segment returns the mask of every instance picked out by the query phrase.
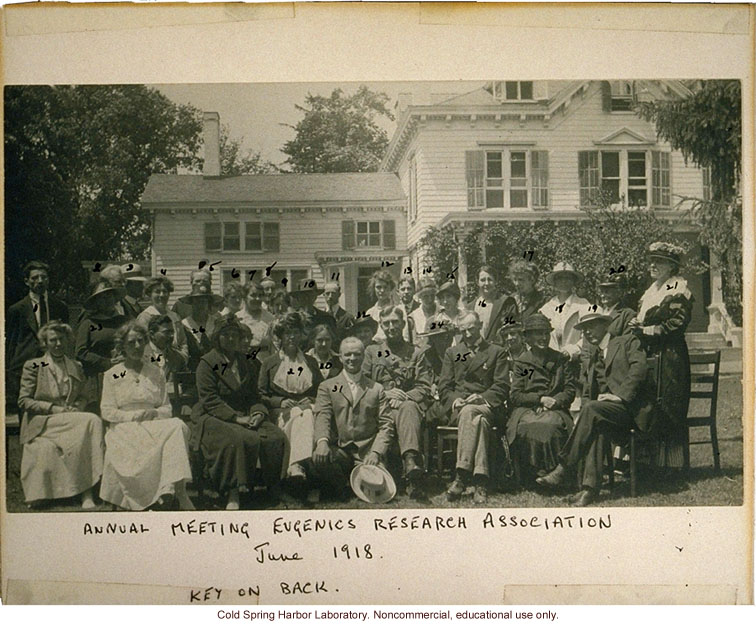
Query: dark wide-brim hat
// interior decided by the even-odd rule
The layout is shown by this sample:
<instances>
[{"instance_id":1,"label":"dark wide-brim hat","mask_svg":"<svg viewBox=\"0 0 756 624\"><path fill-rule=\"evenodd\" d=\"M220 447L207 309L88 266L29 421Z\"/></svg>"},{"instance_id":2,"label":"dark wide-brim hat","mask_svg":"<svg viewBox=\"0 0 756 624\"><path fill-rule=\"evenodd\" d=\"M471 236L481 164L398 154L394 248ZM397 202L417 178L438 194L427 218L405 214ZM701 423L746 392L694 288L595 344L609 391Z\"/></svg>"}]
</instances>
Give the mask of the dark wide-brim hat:
<instances>
[{"instance_id":1,"label":"dark wide-brim hat","mask_svg":"<svg viewBox=\"0 0 756 624\"><path fill-rule=\"evenodd\" d=\"M347 330L347 335L352 336L356 335L356 331L365 327L370 327L374 334L378 328L378 323L372 317L368 316L357 319L353 325Z\"/></svg>"},{"instance_id":2,"label":"dark wide-brim hat","mask_svg":"<svg viewBox=\"0 0 756 624\"><path fill-rule=\"evenodd\" d=\"M627 280L625 275L617 273L613 273L601 281L598 285L601 288L616 288L623 291L627 290Z\"/></svg>"},{"instance_id":3,"label":"dark wide-brim hat","mask_svg":"<svg viewBox=\"0 0 756 624\"><path fill-rule=\"evenodd\" d=\"M223 297L210 292L206 293L189 293L178 298L178 301L185 304L192 305L195 300L199 300L201 298L207 298L211 306L220 307L225 303Z\"/></svg>"},{"instance_id":4,"label":"dark wide-brim hat","mask_svg":"<svg viewBox=\"0 0 756 624\"><path fill-rule=\"evenodd\" d=\"M548 318L540 312L533 313L525 318L522 324L522 330L526 332L531 331L546 331L551 332L553 328Z\"/></svg>"},{"instance_id":5,"label":"dark wide-brim hat","mask_svg":"<svg viewBox=\"0 0 756 624\"><path fill-rule=\"evenodd\" d=\"M96 283L92 292L85 302L85 307L91 307L96 299L101 295L110 292L114 294L117 300L124 297L126 293L124 288L119 287L115 287L105 280L101 280Z\"/></svg>"},{"instance_id":6,"label":"dark wide-brim hat","mask_svg":"<svg viewBox=\"0 0 756 624\"><path fill-rule=\"evenodd\" d=\"M608 323L612 322L612 317L608 315L597 312L589 312L584 315L580 318L579 322L575 324L574 328L581 331L591 324L598 321Z\"/></svg>"},{"instance_id":7,"label":"dark wide-brim hat","mask_svg":"<svg viewBox=\"0 0 756 624\"><path fill-rule=\"evenodd\" d=\"M553 282L556 277L566 275L572 277L578 285L583 279L583 275L579 272L575 270L571 264L564 262L558 262L550 273L545 278L547 283L553 286Z\"/></svg>"},{"instance_id":8,"label":"dark wide-brim hat","mask_svg":"<svg viewBox=\"0 0 756 624\"><path fill-rule=\"evenodd\" d=\"M307 293L314 293L315 295L319 295L323 293L324 289L318 287L316 281L312 279L304 279L300 280L296 288L293 288L289 294L293 296L299 295Z\"/></svg>"},{"instance_id":9,"label":"dark wide-brim hat","mask_svg":"<svg viewBox=\"0 0 756 624\"><path fill-rule=\"evenodd\" d=\"M450 280L445 282L437 289L436 294L437 297L445 293L449 293L454 295L458 300L461 296L461 292L456 282Z\"/></svg>"},{"instance_id":10,"label":"dark wide-brim hat","mask_svg":"<svg viewBox=\"0 0 756 624\"><path fill-rule=\"evenodd\" d=\"M650 245L647 254L647 258L657 258L669 261L679 266L682 261L681 259L684 253L683 249L677 245L665 242L658 241Z\"/></svg>"}]
</instances>

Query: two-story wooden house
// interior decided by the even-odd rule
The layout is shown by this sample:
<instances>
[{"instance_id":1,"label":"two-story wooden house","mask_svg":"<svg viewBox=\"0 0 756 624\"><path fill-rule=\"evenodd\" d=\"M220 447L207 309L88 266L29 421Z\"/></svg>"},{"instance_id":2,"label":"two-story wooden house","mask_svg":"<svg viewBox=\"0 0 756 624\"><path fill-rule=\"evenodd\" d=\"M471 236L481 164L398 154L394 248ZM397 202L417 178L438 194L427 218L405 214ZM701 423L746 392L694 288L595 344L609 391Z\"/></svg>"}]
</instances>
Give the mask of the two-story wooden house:
<instances>
[{"instance_id":1,"label":"two-story wooden house","mask_svg":"<svg viewBox=\"0 0 756 624\"><path fill-rule=\"evenodd\" d=\"M681 154L657 139L654 125L639 118L631 109L636 100L655 100L690 95L686 86L680 81L587 81L504 81L487 83L468 93L431 103L412 103L410 93L400 97L397 127L383 160L380 170L397 173L408 200L407 227L408 263L417 275L423 262L417 244L428 227L455 224L462 237L469 226L500 221L574 220L585 217L579 208L592 202L600 188L610 193L614 202L671 212L678 196L705 197L703 170L686 164ZM708 277L691 276L691 288L696 299L695 320L691 329L706 331L706 307L710 302ZM460 280L467 281L464 255L459 254ZM694 240L695 232L687 234Z\"/></svg>"}]
</instances>

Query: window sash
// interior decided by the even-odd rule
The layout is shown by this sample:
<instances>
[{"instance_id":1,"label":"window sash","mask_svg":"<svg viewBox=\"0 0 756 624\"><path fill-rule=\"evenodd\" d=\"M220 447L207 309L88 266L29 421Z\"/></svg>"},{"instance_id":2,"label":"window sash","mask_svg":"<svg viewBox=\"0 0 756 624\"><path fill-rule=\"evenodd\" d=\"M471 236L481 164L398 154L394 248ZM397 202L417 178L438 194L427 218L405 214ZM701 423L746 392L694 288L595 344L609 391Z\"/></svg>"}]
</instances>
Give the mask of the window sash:
<instances>
[{"instance_id":1,"label":"window sash","mask_svg":"<svg viewBox=\"0 0 756 624\"><path fill-rule=\"evenodd\" d=\"M358 248L381 248L381 236L382 230L380 221L357 221L355 230L356 234L355 246Z\"/></svg>"},{"instance_id":2,"label":"window sash","mask_svg":"<svg viewBox=\"0 0 756 624\"><path fill-rule=\"evenodd\" d=\"M484 208L486 204L485 201L485 152L481 150L465 151L468 208Z\"/></svg>"},{"instance_id":3,"label":"window sash","mask_svg":"<svg viewBox=\"0 0 756 624\"><path fill-rule=\"evenodd\" d=\"M263 240L263 251L270 252L276 252L280 251L280 244L279 223L270 221L262 222Z\"/></svg>"},{"instance_id":4,"label":"window sash","mask_svg":"<svg viewBox=\"0 0 756 624\"><path fill-rule=\"evenodd\" d=\"M662 207L671 207L670 163L670 152L652 151L651 155L652 171L652 205Z\"/></svg>"},{"instance_id":5,"label":"window sash","mask_svg":"<svg viewBox=\"0 0 756 624\"><path fill-rule=\"evenodd\" d=\"M260 222L245 222L245 251L262 251L262 230Z\"/></svg>"},{"instance_id":6,"label":"window sash","mask_svg":"<svg viewBox=\"0 0 756 624\"><path fill-rule=\"evenodd\" d=\"M468 175L468 208L493 208L514 209L541 208L548 207L549 200L548 185L548 152L544 151L506 148L502 150L480 151L476 161L467 151L466 156ZM473 161L483 177L483 187L479 189L471 187L471 165ZM482 198L478 198L479 191Z\"/></svg>"},{"instance_id":7,"label":"window sash","mask_svg":"<svg viewBox=\"0 0 756 624\"><path fill-rule=\"evenodd\" d=\"M220 222L208 222L204 224L205 246L205 251L222 251L222 226Z\"/></svg>"},{"instance_id":8,"label":"window sash","mask_svg":"<svg viewBox=\"0 0 756 624\"><path fill-rule=\"evenodd\" d=\"M597 151L582 151L578 153L579 185L580 206L589 206L595 204L595 199L600 188L599 152Z\"/></svg>"}]
</instances>

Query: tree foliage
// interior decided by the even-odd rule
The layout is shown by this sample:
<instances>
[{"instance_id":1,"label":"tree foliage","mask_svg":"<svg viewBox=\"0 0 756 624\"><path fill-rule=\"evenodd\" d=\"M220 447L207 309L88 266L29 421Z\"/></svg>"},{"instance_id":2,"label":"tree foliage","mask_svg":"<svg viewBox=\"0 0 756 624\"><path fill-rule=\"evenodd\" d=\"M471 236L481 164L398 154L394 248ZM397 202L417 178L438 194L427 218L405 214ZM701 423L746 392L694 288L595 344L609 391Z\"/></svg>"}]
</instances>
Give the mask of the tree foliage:
<instances>
[{"instance_id":1,"label":"tree foliage","mask_svg":"<svg viewBox=\"0 0 756 624\"><path fill-rule=\"evenodd\" d=\"M265 174L278 173L280 169L276 165L264 159L259 151L243 150L242 146L243 138L239 140L231 138L228 126L222 124L220 135L220 163L222 176L232 176L256 174Z\"/></svg>"},{"instance_id":2,"label":"tree foliage","mask_svg":"<svg viewBox=\"0 0 756 624\"><path fill-rule=\"evenodd\" d=\"M295 172L305 173L322 172L360 172L377 170L388 142L387 132L376 123L376 119L384 117L392 121L395 117L388 107L389 97L384 93L375 93L363 84L353 95L347 95L340 89L336 89L327 97L308 93L304 106L295 105L305 116L293 128L296 133L295 138L285 143L281 151L289 156L285 162Z\"/></svg>"},{"instance_id":3,"label":"tree foliage","mask_svg":"<svg viewBox=\"0 0 756 624\"><path fill-rule=\"evenodd\" d=\"M150 242L150 216L140 209L140 197L151 173L173 173L180 169L191 168L200 144L201 125L195 108L174 104L156 90L138 85L100 85L96 86L12 86L5 88L6 295L10 303L24 293L20 269L29 259L36 258L51 263L53 284L70 301L85 290L87 277L80 268L82 260L94 259L144 258Z\"/></svg>"},{"instance_id":4,"label":"tree foliage","mask_svg":"<svg viewBox=\"0 0 756 624\"><path fill-rule=\"evenodd\" d=\"M725 306L735 322L742 325L742 204L739 194L742 152L741 83L737 80L705 80L701 87L686 99L638 104L637 112L642 118L655 123L658 136L670 143L672 147L681 151L685 157L701 167L710 168L711 198L681 198L680 205L688 209L701 228L700 241L709 247L722 271Z\"/></svg>"},{"instance_id":5,"label":"tree foliage","mask_svg":"<svg viewBox=\"0 0 756 624\"><path fill-rule=\"evenodd\" d=\"M451 227L429 229L419 244L426 258L426 265L432 265L434 276L443 277L457 266L457 241L463 240L462 247L468 266L468 280L473 282L479 268L483 263L483 248L487 249L485 261L504 279L504 289L510 291L514 288L506 276L510 265L517 258L531 260L538 268L540 273L539 288L548 293L550 289L544 279L558 261L569 262L586 277L578 292L592 302L597 302L597 284L608 276L612 271L625 273L628 284L627 304L634 306L649 283L646 252L649 244L656 240L675 242L687 250L691 245L674 233L671 223L660 219L651 210L621 207L604 207L584 209L587 219L563 222L552 221L522 222L499 221L492 224L475 226L464 238ZM705 268L700 262L692 261L684 270L688 272L700 272Z\"/></svg>"}]
</instances>

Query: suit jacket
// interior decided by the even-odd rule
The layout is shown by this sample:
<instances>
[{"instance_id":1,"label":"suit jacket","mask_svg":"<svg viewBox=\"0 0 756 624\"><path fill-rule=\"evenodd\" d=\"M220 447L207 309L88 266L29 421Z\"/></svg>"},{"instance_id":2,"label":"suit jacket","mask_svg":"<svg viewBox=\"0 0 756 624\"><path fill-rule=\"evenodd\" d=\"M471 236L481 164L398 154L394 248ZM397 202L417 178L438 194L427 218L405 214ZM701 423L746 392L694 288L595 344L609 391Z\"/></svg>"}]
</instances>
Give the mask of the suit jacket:
<instances>
[{"instance_id":1,"label":"suit jacket","mask_svg":"<svg viewBox=\"0 0 756 624\"><path fill-rule=\"evenodd\" d=\"M430 396L432 381L432 374L427 361L423 354L423 350L407 342L403 342L399 348L390 348L385 341L380 344L368 346L365 351L365 357L362 369L363 374L378 382L386 389L397 388L406 392L411 400L421 405L428 401Z\"/></svg>"},{"instance_id":2,"label":"suit jacket","mask_svg":"<svg viewBox=\"0 0 756 624\"><path fill-rule=\"evenodd\" d=\"M630 308L622 307L618 303L609 313L612 318L608 331L611 335L618 336L628 332L628 324L632 319L636 317L636 312Z\"/></svg>"},{"instance_id":3,"label":"suit jacket","mask_svg":"<svg viewBox=\"0 0 756 624\"><path fill-rule=\"evenodd\" d=\"M509 365L505 351L501 346L481 340L475 353L463 343L449 348L445 354L439 384L439 395L445 410L450 412L453 402L458 398L465 398L471 394L478 393L495 409L503 406L509 395Z\"/></svg>"},{"instance_id":4,"label":"suit jacket","mask_svg":"<svg viewBox=\"0 0 756 624\"><path fill-rule=\"evenodd\" d=\"M507 323L507 319L511 319L514 323L518 318L518 314L517 305L514 298L505 294L493 302L488 324L482 337L488 342L495 342L500 340L499 332Z\"/></svg>"},{"instance_id":5,"label":"suit jacket","mask_svg":"<svg viewBox=\"0 0 756 624\"><path fill-rule=\"evenodd\" d=\"M360 391L355 397L351 395L345 373L342 371L339 375L321 384L319 388L314 408L315 417L314 432L314 440L327 439L329 443L343 448L352 444L363 450L368 447L384 458L395 436L394 425L390 415L390 408L382 385L363 375L359 385Z\"/></svg>"},{"instance_id":6,"label":"suit jacket","mask_svg":"<svg viewBox=\"0 0 756 624\"><path fill-rule=\"evenodd\" d=\"M334 319L335 323L336 340L340 341L345 337L348 331L354 324L355 320L354 316L339 306L333 314L327 311L326 312ZM334 347L338 349L338 343Z\"/></svg>"},{"instance_id":7,"label":"suit jacket","mask_svg":"<svg viewBox=\"0 0 756 624\"><path fill-rule=\"evenodd\" d=\"M646 382L647 365L645 353L638 338L631 334L627 334L610 338L604 360L605 364L605 379L609 392L621 398L628 409L633 410L638 408L645 397L642 391ZM599 346L591 344L585 351L581 367L581 378L584 397L588 399L597 399L593 381L597 379L596 365L598 360Z\"/></svg>"},{"instance_id":8,"label":"suit jacket","mask_svg":"<svg viewBox=\"0 0 756 624\"><path fill-rule=\"evenodd\" d=\"M23 366L18 405L23 412L20 430L20 444L28 443L41 433L54 405L74 405L78 411L83 411L90 399L85 394L85 379L81 365L65 355L64 361L70 380L70 388L67 394L62 393L50 369L51 357L47 353L41 357L28 360Z\"/></svg>"},{"instance_id":9,"label":"suit jacket","mask_svg":"<svg viewBox=\"0 0 756 624\"><path fill-rule=\"evenodd\" d=\"M37 339L38 325L30 296L28 295L8 308L6 319L6 367L10 370L20 371L26 361L32 358L42 356L42 351ZM57 319L69 323L69 311L66 304L47 293L49 320Z\"/></svg>"}]
</instances>

